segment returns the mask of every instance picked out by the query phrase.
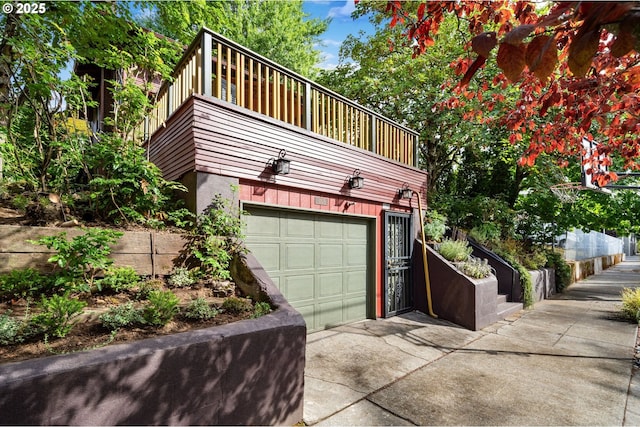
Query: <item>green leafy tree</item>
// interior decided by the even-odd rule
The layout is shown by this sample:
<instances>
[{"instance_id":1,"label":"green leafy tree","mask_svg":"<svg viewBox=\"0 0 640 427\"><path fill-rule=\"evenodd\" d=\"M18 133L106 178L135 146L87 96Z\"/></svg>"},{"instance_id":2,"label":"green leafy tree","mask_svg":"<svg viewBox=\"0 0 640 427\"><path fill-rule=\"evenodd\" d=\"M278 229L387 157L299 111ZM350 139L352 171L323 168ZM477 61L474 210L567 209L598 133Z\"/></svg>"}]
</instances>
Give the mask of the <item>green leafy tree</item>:
<instances>
[{"instance_id":1,"label":"green leafy tree","mask_svg":"<svg viewBox=\"0 0 640 427\"><path fill-rule=\"evenodd\" d=\"M0 139L0 157L2 161L2 179L24 190L51 192L60 194L81 193L85 204L90 200L85 190L88 182L93 198L93 215L102 218L147 221L161 212L168 199L163 191L171 186L161 178L160 172L148 162L134 139L134 129L155 103L152 91L154 80L169 78L174 64L182 50L182 45L137 26L132 20L128 2L46 2L46 14L0 14L0 25L4 30L0 38L0 127L6 137ZM115 78L107 82L107 94L114 102L106 120L105 132L96 135L89 130L77 131L73 125L97 104L92 97L96 83L87 75L75 72L88 64L112 71ZM80 198L67 197L67 203L76 203Z\"/></svg>"},{"instance_id":2,"label":"green leafy tree","mask_svg":"<svg viewBox=\"0 0 640 427\"><path fill-rule=\"evenodd\" d=\"M320 58L320 53L314 46L318 41L318 37L326 30L329 20L311 19L302 11L302 0L276 1L238 0L212 1L196 0L187 2L175 2L155 1L145 2L145 9L149 12L139 19L142 25L186 44L190 43L200 28L204 26L294 71L307 76L311 75Z\"/></svg>"},{"instance_id":3,"label":"green leafy tree","mask_svg":"<svg viewBox=\"0 0 640 427\"><path fill-rule=\"evenodd\" d=\"M452 104L442 86L456 79L456 70L448 67L449 63L464 52L463 41L467 36L454 18L443 21L443 30L437 36L442 49L430 50L416 58L411 57L411 46L405 46L402 32L385 24L385 16L377 10L375 2L364 2L358 5L357 14L369 16L376 29L375 34L367 37L362 35L348 37L341 48L339 66L334 70L324 71L320 78L320 83L419 132L420 166L429 173L428 196L431 203L446 212L447 200L484 194L493 197L498 195L512 206L517 196L520 183L527 173L517 165L518 151L509 144L506 129L495 124L487 125L486 118L472 113L471 105L481 105L483 101L482 97L468 100L468 104ZM513 89L502 92L505 104L516 98ZM497 73L496 68L485 70L486 74Z\"/></svg>"}]
</instances>

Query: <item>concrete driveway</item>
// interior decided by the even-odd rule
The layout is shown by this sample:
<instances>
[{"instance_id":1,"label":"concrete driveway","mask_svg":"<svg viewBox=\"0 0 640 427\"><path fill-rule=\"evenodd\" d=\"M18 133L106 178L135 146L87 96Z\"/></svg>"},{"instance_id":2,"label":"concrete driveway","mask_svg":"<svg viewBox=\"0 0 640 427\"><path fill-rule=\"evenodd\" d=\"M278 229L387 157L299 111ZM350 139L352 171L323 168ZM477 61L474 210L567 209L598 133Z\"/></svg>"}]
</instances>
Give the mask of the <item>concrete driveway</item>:
<instances>
[{"instance_id":1,"label":"concrete driveway","mask_svg":"<svg viewBox=\"0 0 640 427\"><path fill-rule=\"evenodd\" d=\"M537 303L533 310L526 310L480 331L469 331L451 323L414 312L388 319L368 320L308 335L306 356L304 422L310 425L640 425L640 377L633 362L638 330L637 325L619 320L620 294L622 287L640 287L640 259L633 257L622 263L572 286L556 298Z\"/></svg>"}]
</instances>

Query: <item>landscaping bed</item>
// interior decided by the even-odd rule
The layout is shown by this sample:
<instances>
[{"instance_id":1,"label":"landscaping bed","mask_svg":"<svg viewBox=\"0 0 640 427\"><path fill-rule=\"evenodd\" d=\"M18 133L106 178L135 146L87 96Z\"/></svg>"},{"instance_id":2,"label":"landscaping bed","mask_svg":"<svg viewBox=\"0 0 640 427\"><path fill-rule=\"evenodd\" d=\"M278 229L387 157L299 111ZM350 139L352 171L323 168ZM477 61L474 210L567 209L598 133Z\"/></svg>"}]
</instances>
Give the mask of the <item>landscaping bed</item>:
<instances>
[{"instance_id":1,"label":"landscaping bed","mask_svg":"<svg viewBox=\"0 0 640 427\"><path fill-rule=\"evenodd\" d=\"M107 228L87 227L27 227L23 216L11 215L6 207L2 212L5 222L17 225L0 225L0 239L4 243L0 249L0 356L3 363L98 348L112 344L220 325L267 314L272 309L268 298L250 299L231 279L229 264L233 255L244 251L238 243L239 216L229 212L222 199L214 199L215 206L199 217L193 229L174 234L152 230L125 232L112 226Z\"/></svg>"},{"instance_id":2,"label":"landscaping bed","mask_svg":"<svg viewBox=\"0 0 640 427\"><path fill-rule=\"evenodd\" d=\"M21 343L10 345L0 345L0 360L4 363L87 350L159 336L231 323L265 314L270 310L268 305L260 304L256 307L255 302L250 299L241 297L242 293L233 282L226 281L207 284L202 283L180 289L172 288L165 279L152 281L160 292L171 290L179 300L179 312L166 325L158 326L141 324L128 328L108 329L99 318L116 307L131 303L135 309L142 310L145 304L138 296L142 286L133 287L130 291L103 295L99 294L78 295L77 300L86 304L82 313L72 319L73 327L64 337L57 337L40 335ZM0 315L9 312L12 317L19 319L39 314L35 304L24 299L20 299L3 303L0 307ZM190 303L197 300L203 302L212 309L210 318L188 318Z\"/></svg>"}]
</instances>

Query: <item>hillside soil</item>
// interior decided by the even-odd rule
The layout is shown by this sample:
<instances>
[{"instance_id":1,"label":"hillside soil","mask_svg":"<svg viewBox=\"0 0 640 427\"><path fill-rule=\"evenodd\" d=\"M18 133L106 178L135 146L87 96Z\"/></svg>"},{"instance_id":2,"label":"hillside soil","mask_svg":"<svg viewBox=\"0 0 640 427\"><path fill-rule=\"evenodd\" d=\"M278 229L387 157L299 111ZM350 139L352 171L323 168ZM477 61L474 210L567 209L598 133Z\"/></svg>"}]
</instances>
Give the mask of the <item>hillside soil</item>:
<instances>
[{"instance_id":1,"label":"hillside soil","mask_svg":"<svg viewBox=\"0 0 640 427\"><path fill-rule=\"evenodd\" d=\"M13 345L0 345L0 363L5 363L93 349L110 345L226 324L246 319L252 316L253 312L231 313L222 311L210 320L192 320L179 315L163 327L143 327L118 330L115 335L101 325L99 316L115 306L131 301L138 305L135 295L127 293L110 295L81 295L77 297L88 304L82 314L74 320L77 322L69 334L63 338L52 338ZM157 277L162 283L159 290L169 289L179 297L181 308L185 307L190 301L198 297L205 298L210 305L220 307L225 298L231 296L241 296L241 291L231 282L219 282L201 283L190 287L180 288L169 288L164 277ZM0 225L59 226L77 226L76 222L69 224L62 221L58 215L40 211L36 212L22 212L11 207L6 203L0 203ZM22 317L29 313L33 314L35 303L21 299L0 304L0 315L11 311L11 316ZM109 224L84 222L83 226L97 226L122 230L141 230L140 226L115 227Z\"/></svg>"}]
</instances>

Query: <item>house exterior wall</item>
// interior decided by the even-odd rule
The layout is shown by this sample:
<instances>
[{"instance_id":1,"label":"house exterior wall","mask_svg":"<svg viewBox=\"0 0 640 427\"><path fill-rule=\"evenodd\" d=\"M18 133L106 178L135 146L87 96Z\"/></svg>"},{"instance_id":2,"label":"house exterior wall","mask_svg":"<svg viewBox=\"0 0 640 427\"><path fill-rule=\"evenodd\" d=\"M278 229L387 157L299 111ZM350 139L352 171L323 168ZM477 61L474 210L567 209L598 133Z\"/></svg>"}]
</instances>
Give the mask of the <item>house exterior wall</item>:
<instances>
[{"instance_id":1,"label":"house exterior wall","mask_svg":"<svg viewBox=\"0 0 640 427\"><path fill-rule=\"evenodd\" d=\"M419 193L425 202L426 172L376 154L273 119L215 98L193 95L167 120L166 125L154 133L148 146L150 160L160 167L166 179L180 180L188 186L196 200L190 203L199 210L209 202L216 192L223 193L227 188L214 189L211 185L193 184L216 181L202 178L210 174L228 178L219 182L239 182L239 202L294 209L375 218L375 316L383 316L384 254L384 211L412 212L418 205L415 197L411 200L399 199L397 192L405 184ZM270 163L284 149L292 171L287 175L273 175ZM349 189L348 180L357 168L364 179L364 189Z\"/></svg>"},{"instance_id":2,"label":"house exterior wall","mask_svg":"<svg viewBox=\"0 0 640 427\"><path fill-rule=\"evenodd\" d=\"M384 212L389 208L381 203L352 198L346 199L342 197L324 193L320 193L275 185L259 183L246 180L240 180L240 200L244 202L320 212L340 214L348 214L365 217L375 217L375 240L374 244L375 258L375 308L376 318L384 315L383 299L384 272L384 244L383 237ZM403 212L412 212L409 208L398 207L394 209Z\"/></svg>"}]
</instances>

